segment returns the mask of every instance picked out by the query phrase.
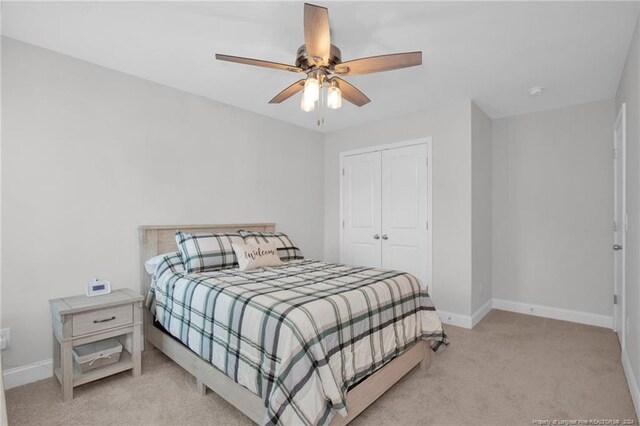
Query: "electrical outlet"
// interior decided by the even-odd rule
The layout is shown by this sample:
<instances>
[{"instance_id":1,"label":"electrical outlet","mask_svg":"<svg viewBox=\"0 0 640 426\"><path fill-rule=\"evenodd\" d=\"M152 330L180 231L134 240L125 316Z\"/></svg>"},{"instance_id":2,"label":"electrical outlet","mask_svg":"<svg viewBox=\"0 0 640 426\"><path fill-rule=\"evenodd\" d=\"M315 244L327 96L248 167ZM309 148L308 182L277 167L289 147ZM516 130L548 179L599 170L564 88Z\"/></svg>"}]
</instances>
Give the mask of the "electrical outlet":
<instances>
[{"instance_id":1,"label":"electrical outlet","mask_svg":"<svg viewBox=\"0 0 640 426\"><path fill-rule=\"evenodd\" d=\"M9 328L3 328L5 329L0 329L0 350L3 350L10 346L11 338L11 329Z\"/></svg>"}]
</instances>

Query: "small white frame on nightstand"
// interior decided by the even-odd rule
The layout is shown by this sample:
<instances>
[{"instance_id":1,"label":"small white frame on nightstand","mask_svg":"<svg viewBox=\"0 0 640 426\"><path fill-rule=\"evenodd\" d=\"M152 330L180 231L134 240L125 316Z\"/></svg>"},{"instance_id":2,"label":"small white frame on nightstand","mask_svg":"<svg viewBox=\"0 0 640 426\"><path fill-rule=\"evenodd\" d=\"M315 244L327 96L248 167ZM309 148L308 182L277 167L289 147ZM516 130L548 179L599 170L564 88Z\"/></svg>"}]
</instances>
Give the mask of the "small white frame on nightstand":
<instances>
[{"instance_id":1,"label":"small white frame on nightstand","mask_svg":"<svg viewBox=\"0 0 640 426\"><path fill-rule=\"evenodd\" d=\"M53 373L62 385L64 401L72 400L74 387L120 372L131 369L134 377L141 375L141 356L143 303L144 297L130 289L119 289L107 295L91 297L83 295L50 300L53 328ZM115 337L119 337L124 349L127 335L131 336L131 351L123 349L119 362L82 373L73 361L72 351L75 346Z\"/></svg>"}]
</instances>

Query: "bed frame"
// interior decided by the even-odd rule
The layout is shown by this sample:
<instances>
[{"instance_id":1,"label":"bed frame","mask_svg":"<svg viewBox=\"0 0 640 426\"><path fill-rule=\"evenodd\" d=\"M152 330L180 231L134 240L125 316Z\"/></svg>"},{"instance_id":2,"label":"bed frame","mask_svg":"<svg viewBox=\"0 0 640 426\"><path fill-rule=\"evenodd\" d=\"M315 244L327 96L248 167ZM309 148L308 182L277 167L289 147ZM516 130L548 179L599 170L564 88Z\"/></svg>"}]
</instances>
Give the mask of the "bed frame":
<instances>
[{"instance_id":1,"label":"bed frame","mask_svg":"<svg viewBox=\"0 0 640 426\"><path fill-rule=\"evenodd\" d=\"M152 313L145 308L144 322L145 350L151 349L151 344L195 377L198 390L204 396L208 387L239 410L256 423L261 424L266 414L266 408L261 398L229 378L222 372L154 325ZM418 364L424 369L429 368L431 361L431 353L426 342L422 341L417 343L410 349L367 378L347 393L348 416L342 417L338 415L332 419L331 426L344 426L352 420ZM247 224L203 225L177 225L143 226L139 227L141 263L141 291L146 297L150 284L150 278L144 267L144 262L152 257L162 253L174 252L178 250L175 240L175 232L181 230L192 232L234 232L240 229L248 231L275 232L275 223L252 223Z\"/></svg>"}]
</instances>

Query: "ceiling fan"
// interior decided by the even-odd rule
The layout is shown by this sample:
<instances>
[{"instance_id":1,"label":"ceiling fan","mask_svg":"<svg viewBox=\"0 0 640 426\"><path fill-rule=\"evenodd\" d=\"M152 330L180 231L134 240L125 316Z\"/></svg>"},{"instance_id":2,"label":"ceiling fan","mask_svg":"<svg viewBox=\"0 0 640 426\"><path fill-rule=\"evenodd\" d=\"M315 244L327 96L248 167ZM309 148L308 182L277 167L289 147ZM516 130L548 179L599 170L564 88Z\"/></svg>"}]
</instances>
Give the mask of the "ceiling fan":
<instances>
[{"instance_id":1,"label":"ceiling fan","mask_svg":"<svg viewBox=\"0 0 640 426\"><path fill-rule=\"evenodd\" d=\"M359 107L369 103L370 99L358 89L340 77L367 74L422 65L422 52L409 52L369 57L343 62L340 50L330 41L330 28L327 8L304 3L304 44L298 49L295 65L290 65L255 59L220 54L216 54L216 59L226 61L287 71L307 75L276 95L269 103L278 104L288 99L302 90L301 110L308 112L313 111L321 101L321 88L327 87L327 107L331 109L341 108L342 98Z\"/></svg>"}]
</instances>

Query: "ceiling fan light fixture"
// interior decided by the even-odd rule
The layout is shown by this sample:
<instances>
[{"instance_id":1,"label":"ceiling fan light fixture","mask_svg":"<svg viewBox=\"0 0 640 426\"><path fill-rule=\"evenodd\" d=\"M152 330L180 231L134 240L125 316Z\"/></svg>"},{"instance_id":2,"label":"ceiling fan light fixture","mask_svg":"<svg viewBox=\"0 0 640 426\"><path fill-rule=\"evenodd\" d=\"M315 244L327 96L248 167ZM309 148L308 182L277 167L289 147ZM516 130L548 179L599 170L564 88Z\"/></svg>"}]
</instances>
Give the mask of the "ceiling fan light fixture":
<instances>
[{"instance_id":1,"label":"ceiling fan light fixture","mask_svg":"<svg viewBox=\"0 0 640 426\"><path fill-rule=\"evenodd\" d=\"M301 99L301 110L305 112L311 112L315 110L315 103L317 103L306 96L306 91L303 91Z\"/></svg>"},{"instance_id":2,"label":"ceiling fan light fixture","mask_svg":"<svg viewBox=\"0 0 640 426\"><path fill-rule=\"evenodd\" d=\"M304 44L297 49L295 65L216 53L215 58L218 60L297 73L300 77L295 83L291 84L271 99L268 104L280 104L302 91L301 109L306 112L323 109L326 104L329 109L339 109L344 100L358 107L362 107L372 101L363 92L341 77L347 77L389 71L422 65L422 52L416 51L373 56L343 61L340 49L331 42L331 30L327 8L304 2L303 28L304 32ZM319 113L317 122L319 126L324 120ZM328 88L325 99L324 87Z\"/></svg>"},{"instance_id":3,"label":"ceiling fan light fixture","mask_svg":"<svg viewBox=\"0 0 640 426\"><path fill-rule=\"evenodd\" d=\"M327 100L327 107L330 109L340 109L342 102L342 94L340 89L334 80L332 81L328 89Z\"/></svg>"},{"instance_id":4,"label":"ceiling fan light fixture","mask_svg":"<svg viewBox=\"0 0 640 426\"><path fill-rule=\"evenodd\" d=\"M304 96L309 102L313 101L314 102L318 100L319 98L320 87L320 83L318 79L315 75L309 74L305 82L304 89Z\"/></svg>"}]
</instances>

